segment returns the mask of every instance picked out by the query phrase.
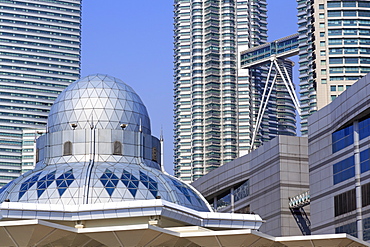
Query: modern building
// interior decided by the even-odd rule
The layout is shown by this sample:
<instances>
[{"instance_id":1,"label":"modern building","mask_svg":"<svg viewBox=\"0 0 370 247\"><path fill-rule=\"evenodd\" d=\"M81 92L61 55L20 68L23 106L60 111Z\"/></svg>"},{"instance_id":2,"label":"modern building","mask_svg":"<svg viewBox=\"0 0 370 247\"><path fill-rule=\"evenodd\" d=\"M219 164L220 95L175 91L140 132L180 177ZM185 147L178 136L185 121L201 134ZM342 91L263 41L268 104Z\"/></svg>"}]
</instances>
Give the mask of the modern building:
<instances>
[{"instance_id":1,"label":"modern building","mask_svg":"<svg viewBox=\"0 0 370 247\"><path fill-rule=\"evenodd\" d=\"M302 126L302 135L307 135L308 127L308 117L314 112L324 107L360 78L370 72L370 23L369 19L370 13L370 1L352 1L318 0L314 1L306 0L298 0L298 28L300 45L299 66L300 90L300 100L302 116L301 124Z\"/></svg>"},{"instance_id":2,"label":"modern building","mask_svg":"<svg viewBox=\"0 0 370 247\"><path fill-rule=\"evenodd\" d=\"M269 73L269 69L263 66L246 69L242 69L240 63L240 52L267 42L267 17L266 0L257 1L247 0L228 1L210 0L176 0L174 7L175 16L174 65L174 152L175 176L187 182L195 180L212 170L238 157L247 153L253 148L283 132L295 135L295 117L294 106L287 95L286 88L279 83L273 87L272 97L266 105L267 109L266 113L261 119L260 129L256 127L260 115L259 110L262 106L264 95L265 80ZM280 124L277 116L287 104L289 113L280 118ZM284 61L290 75L291 73L292 61ZM285 126L294 126L287 131ZM253 135L257 128L257 135ZM291 105L293 110L289 110Z\"/></svg>"},{"instance_id":3,"label":"modern building","mask_svg":"<svg viewBox=\"0 0 370 247\"><path fill-rule=\"evenodd\" d=\"M50 112L48 120L48 132L36 140L39 158L35 169L14 180L0 190L0 237L2 246L173 246L286 246L368 246L366 243L346 234L294 237L273 237L257 231L264 222L257 214L235 214L214 212L207 202L195 189L178 179L162 172L160 160L160 140L151 135L150 122L146 108L134 90L119 79L106 75L97 74L86 77L71 84L57 99Z\"/></svg>"},{"instance_id":4,"label":"modern building","mask_svg":"<svg viewBox=\"0 0 370 247\"><path fill-rule=\"evenodd\" d=\"M46 125L48 112L52 104L60 92L71 83L79 78L80 73L81 15L81 0L65 0L61 1L53 0L3 0L0 4L0 83L0 187L21 174L22 166L22 131L28 129L44 129ZM28 159L25 163L29 163Z\"/></svg>"},{"instance_id":5,"label":"modern building","mask_svg":"<svg viewBox=\"0 0 370 247\"><path fill-rule=\"evenodd\" d=\"M366 241L370 241L370 143L370 76L367 75L341 94L331 103L314 114L309 119L309 142L311 213L311 229L314 234L340 233L344 232Z\"/></svg>"},{"instance_id":6,"label":"modern building","mask_svg":"<svg viewBox=\"0 0 370 247\"><path fill-rule=\"evenodd\" d=\"M191 184L204 196L217 212L248 213L254 213L260 215L265 222L259 230L263 233L277 237L286 236L310 235L310 228L309 219L310 213L309 207L292 207L290 199L298 195L305 194L309 189L308 155L307 138L303 137L283 136L278 136L260 147L249 154L236 159L209 173Z\"/></svg>"}]
</instances>

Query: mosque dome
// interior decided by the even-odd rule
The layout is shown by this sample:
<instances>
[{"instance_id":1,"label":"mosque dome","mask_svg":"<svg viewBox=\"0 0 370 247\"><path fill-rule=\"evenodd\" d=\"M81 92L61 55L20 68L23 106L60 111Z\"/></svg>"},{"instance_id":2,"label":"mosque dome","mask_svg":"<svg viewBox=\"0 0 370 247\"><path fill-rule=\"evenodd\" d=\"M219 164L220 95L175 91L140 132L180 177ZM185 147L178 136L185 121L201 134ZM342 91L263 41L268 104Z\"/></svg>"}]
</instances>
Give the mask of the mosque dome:
<instances>
[{"instance_id":1,"label":"mosque dome","mask_svg":"<svg viewBox=\"0 0 370 247\"><path fill-rule=\"evenodd\" d=\"M53 132L70 129L70 124L75 124L77 129L85 129L90 127L92 122L97 128L104 129L120 129L121 124L127 124L127 130L137 131L141 128L144 133L151 134L150 121L146 108L140 98L133 89L122 81L109 75L96 74L87 76L69 85L58 97L51 108L48 119L48 128L49 132Z\"/></svg>"},{"instance_id":2,"label":"mosque dome","mask_svg":"<svg viewBox=\"0 0 370 247\"><path fill-rule=\"evenodd\" d=\"M75 205L159 199L160 199L196 210L210 212L210 207L205 199L195 189L181 181L163 172L160 168L159 159L152 156L160 148L158 139L150 135L150 122L146 108L134 90L119 79L106 75L95 74L85 77L71 84L60 94L50 111L48 121L48 132L37 140L37 147L41 146L42 159L38 162L35 169L21 176L0 189L0 203L6 200L23 203ZM71 149L69 154L62 151L65 143L75 146L75 152ZM112 152L112 147L116 144L118 139L121 146L121 153ZM71 128L71 124L75 124L76 128ZM122 128L123 123L126 127Z\"/></svg>"}]
</instances>

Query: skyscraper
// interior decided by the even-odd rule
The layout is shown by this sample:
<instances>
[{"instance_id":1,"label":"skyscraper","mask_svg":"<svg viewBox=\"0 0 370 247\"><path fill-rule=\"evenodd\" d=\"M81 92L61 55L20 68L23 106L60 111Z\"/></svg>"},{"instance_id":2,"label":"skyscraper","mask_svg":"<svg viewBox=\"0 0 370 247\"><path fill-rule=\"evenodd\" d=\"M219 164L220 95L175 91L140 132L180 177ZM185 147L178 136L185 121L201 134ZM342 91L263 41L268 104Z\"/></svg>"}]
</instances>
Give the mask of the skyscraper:
<instances>
[{"instance_id":1,"label":"skyscraper","mask_svg":"<svg viewBox=\"0 0 370 247\"><path fill-rule=\"evenodd\" d=\"M22 143L23 129L45 129L48 112L52 104L60 92L72 82L79 78L80 68L81 0L2 0L0 4L0 115L0 187L21 174L22 160L33 160L31 151L27 154L28 149L22 151Z\"/></svg>"},{"instance_id":2,"label":"skyscraper","mask_svg":"<svg viewBox=\"0 0 370 247\"><path fill-rule=\"evenodd\" d=\"M307 1L298 0L298 17L300 48L299 64L300 68L300 99L302 115L301 127L303 136L307 134L307 119L309 115L325 106L361 77L370 72L370 1L339 1L329 0Z\"/></svg>"},{"instance_id":3,"label":"skyscraper","mask_svg":"<svg viewBox=\"0 0 370 247\"><path fill-rule=\"evenodd\" d=\"M176 0L174 5L175 11L175 31L174 92L174 152L175 175L185 181L193 181L213 169L228 162L249 151L264 88L266 76L268 72L267 67L259 67L248 69L241 69L239 53L252 47L260 45L267 41L267 17L266 0L257 1L247 0ZM267 105L268 110L262 122L259 132L257 144L276 136L279 132L279 127L277 113L280 103L285 104L285 93L278 86L274 86L272 101ZM286 62L287 66L291 68L291 62Z\"/></svg>"}]
</instances>

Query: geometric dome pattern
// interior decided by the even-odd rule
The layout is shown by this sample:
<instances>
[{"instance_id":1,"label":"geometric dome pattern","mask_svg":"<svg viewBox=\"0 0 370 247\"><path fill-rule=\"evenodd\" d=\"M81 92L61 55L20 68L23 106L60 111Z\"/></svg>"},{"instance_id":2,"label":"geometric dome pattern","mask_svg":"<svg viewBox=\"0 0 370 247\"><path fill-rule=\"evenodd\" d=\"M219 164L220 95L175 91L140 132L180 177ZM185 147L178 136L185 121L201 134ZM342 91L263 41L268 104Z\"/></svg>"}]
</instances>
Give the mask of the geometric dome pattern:
<instances>
[{"instance_id":1,"label":"geometric dome pattern","mask_svg":"<svg viewBox=\"0 0 370 247\"><path fill-rule=\"evenodd\" d=\"M103 203L139 200L158 199L158 198L184 206L199 211L210 211L206 201L193 188L179 180L156 169L136 164L108 163L96 163L91 173L89 190L85 191L86 174L88 173L88 169L85 163L71 163L65 164L51 165L39 170L27 173L12 182L0 196L0 202L7 199L13 202L22 202L46 204L59 204L70 205Z\"/></svg>"},{"instance_id":2,"label":"geometric dome pattern","mask_svg":"<svg viewBox=\"0 0 370 247\"><path fill-rule=\"evenodd\" d=\"M51 108L48 119L48 126L49 132L53 132L71 129L71 124L76 124L76 129L88 129L92 124L98 129L121 129L120 124L127 124L126 130L138 132L141 127L142 132L146 134L151 134L149 117L146 108L140 98L133 89L122 81L109 75L96 74L88 76L76 81L68 86L58 97Z\"/></svg>"},{"instance_id":3,"label":"geometric dome pattern","mask_svg":"<svg viewBox=\"0 0 370 247\"><path fill-rule=\"evenodd\" d=\"M145 150L151 147L144 146L145 140L139 141L129 138L124 139L124 150L130 150L134 153L135 148L140 149L133 156L122 154L116 155L107 149L101 148L98 154L98 158L91 154L95 149L78 154L68 153L62 156L60 151L66 142L63 138L48 138L55 133L66 134L65 138L73 145L71 137L78 131L72 131L72 128L85 130L93 128L98 134L100 130L111 129L113 133L122 132L121 124L127 124L123 131L132 131L140 137L151 136L150 122L146 108L137 94L127 85L120 80L106 75L97 74L82 78L68 86L59 96L51 108L48 119L48 131L44 137L37 140L37 144L44 144L44 153L55 152L54 156L45 156L38 164L35 169L21 176L0 190L0 203L7 199L13 202L47 204L77 205L142 200L160 199L199 211L208 212L212 211L206 200L195 190L190 186L179 180L160 171L158 162L143 157ZM93 146L103 144L102 146L110 145L110 143L99 143L100 138L89 140L85 138L86 142L77 142L80 146L89 145ZM46 145L43 140L48 140L47 144L52 148Z\"/></svg>"}]
</instances>

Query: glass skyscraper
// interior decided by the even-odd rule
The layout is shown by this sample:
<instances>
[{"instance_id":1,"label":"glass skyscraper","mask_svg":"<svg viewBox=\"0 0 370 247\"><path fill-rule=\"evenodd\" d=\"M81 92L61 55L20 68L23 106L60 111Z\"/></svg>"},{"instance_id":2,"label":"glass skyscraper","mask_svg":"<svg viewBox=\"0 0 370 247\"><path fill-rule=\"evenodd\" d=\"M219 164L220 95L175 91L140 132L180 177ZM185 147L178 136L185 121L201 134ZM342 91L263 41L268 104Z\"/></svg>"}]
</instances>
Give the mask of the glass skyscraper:
<instances>
[{"instance_id":1,"label":"glass skyscraper","mask_svg":"<svg viewBox=\"0 0 370 247\"><path fill-rule=\"evenodd\" d=\"M300 100L302 115L301 125L302 135L307 135L308 117L314 112L328 104L346 89L363 76L370 72L370 1L358 1L318 0L314 1L306 0L298 0L298 17L300 48L299 62L300 70Z\"/></svg>"},{"instance_id":2,"label":"glass skyscraper","mask_svg":"<svg viewBox=\"0 0 370 247\"><path fill-rule=\"evenodd\" d=\"M26 147L32 147L31 143L22 143L23 137L31 134L23 130L34 129L45 129L49 109L60 92L72 82L79 78L80 74L81 14L81 0L0 0L0 7L0 134L0 187L11 180L19 176L22 172L22 160L28 164L23 164L27 168L34 159L34 153L32 148L22 148L22 144ZM34 136L38 135L30 133Z\"/></svg>"},{"instance_id":3,"label":"glass skyscraper","mask_svg":"<svg viewBox=\"0 0 370 247\"><path fill-rule=\"evenodd\" d=\"M174 6L175 10L174 71L174 151L175 175L185 181L190 182L200 177L213 169L249 152L251 148L251 141L261 100L268 68L264 66L258 68L240 69L240 52L267 42L267 15L266 0L176 0ZM279 118L277 112L281 110L278 105L287 105L285 90L279 83L273 89L271 100L267 106L267 114L263 118L256 145L277 135L286 118L284 114ZM289 120L295 122L294 106L293 113ZM292 63L287 61L285 65L291 69ZM295 123L293 129L288 133L295 134ZM283 119L280 126L279 120Z\"/></svg>"}]
</instances>

